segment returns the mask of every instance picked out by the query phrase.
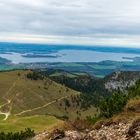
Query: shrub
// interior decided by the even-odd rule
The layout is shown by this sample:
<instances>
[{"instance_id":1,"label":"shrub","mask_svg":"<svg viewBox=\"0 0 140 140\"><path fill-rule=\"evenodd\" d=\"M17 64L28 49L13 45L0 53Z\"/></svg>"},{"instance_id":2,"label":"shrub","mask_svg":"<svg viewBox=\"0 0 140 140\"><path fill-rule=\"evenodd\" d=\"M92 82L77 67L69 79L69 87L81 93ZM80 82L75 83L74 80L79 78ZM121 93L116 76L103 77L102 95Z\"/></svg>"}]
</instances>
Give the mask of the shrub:
<instances>
[{"instance_id":1,"label":"shrub","mask_svg":"<svg viewBox=\"0 0 140 140\"><path fill-rule=\"evenodd\" d=\"M91 129L92 125L86 120L76 119L75 121L71 121L67 122L67 126L68 126L73 129L79 131L85 131L87 129Z\"/></svg>"},{"instance_id":2,"label":"shrub","mask_svg":"<svg viewBox=\"0 0 140 140\"><path fill-rule=\"evenodd\" d=\"M30 72L32 73L29 73L25 76L29 79L34 80L43 80L44 78L42 75L37 72Z\"/></svg>"},{"instance_id":3,"label":"shrub","mask_svg":"<svg viewBox=\"0 0 140 140\"><path fill-rule=\"evenodd\" d=\"M25 139L30 138L34 136L35 135L34 131L29 128L27 128L23 131L22 131L14 133L11 132L7 133L1 132L0 135L0 140L27 140Z\"/></svg>"},{"instance_id":4,"label":"shrub","mask_svg":"<svg viewBox=\"0 0 140 140\"><path fill-rule=\"evenodd\" d=\"M100 114L102 117L106 117L107 118L111 117L115 114L121 112L123 108L126 104L128 99L128 97L119 91L117 92L116 92L110 97L106 99L102 99L100 102L99 109L100 107Z\"/></svg>"},{"instance_id":5,"label":"shrub","mask_svg":"<svg viewBox=\"0 0 140 140\"><path fill-rule=\"evenodd\" d=\"M91 117L93 116L87 116L86 119L90 124L95 124L99 119L100 121L100 116L96 115L95 116Z\"/></svg>"}]
</instances>

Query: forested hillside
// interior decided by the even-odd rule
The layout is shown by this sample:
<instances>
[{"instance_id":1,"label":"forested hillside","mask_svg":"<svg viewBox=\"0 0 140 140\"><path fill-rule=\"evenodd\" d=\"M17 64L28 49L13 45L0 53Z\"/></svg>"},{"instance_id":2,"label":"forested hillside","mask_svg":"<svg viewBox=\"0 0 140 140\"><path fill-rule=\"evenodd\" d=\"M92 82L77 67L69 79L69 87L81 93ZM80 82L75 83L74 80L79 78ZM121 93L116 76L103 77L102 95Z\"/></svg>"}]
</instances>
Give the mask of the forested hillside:
<instances>
[{"instance_id":1,"label":"forested hillside","mask_svg":"<svg viewBox=\"0 0 140 140\"><path fill-rule=\"evenodd\" d=\"M60 70L56 70L49 69L41 71L42 74L57 82L62 84L68 87L81 92L82 93L80 96L81 107L86 109L91 106L98 106L99 104L99 102L102 97L106 98L113 94L116 90L120 89L121 91L125 93L127 88L135 84L135 82L139 79L140 75L140 72L132 72L128 71L124 72L118 71L120 72L115 72L103 78L96 78L85 73L71 73L66 71Z\"/></svg>"}]
</instances>

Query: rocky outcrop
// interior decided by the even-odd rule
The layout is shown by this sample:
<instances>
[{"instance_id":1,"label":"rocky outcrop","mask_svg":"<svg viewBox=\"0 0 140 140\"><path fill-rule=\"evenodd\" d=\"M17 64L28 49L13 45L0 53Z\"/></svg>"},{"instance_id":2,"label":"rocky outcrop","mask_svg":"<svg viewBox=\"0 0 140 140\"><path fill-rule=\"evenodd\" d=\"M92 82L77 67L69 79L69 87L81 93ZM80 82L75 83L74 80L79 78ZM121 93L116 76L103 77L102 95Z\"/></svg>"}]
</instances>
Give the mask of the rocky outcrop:
<instances>
[{"instance_id":1,"label":"rocky outcrop","mask_svg":"<svg viewBox=\"0 0 140 140\"><path fill-rule=\"evenodd\" d=\"M87 133L85 132L81 132L73 130L64 131L62 130L55 130L49 134L48 132L44 132L41 134L36 135L32 140L140 140L140 119L138 119L132 122L123 121L119 122L118 123L109 121L107 122L101 122L97 125L99 126L94 128L94 129Z\"/></svg>"},{"instance_id":2,"label":"rocky outcrop","mask_svg":"<svg viewBox=\"0 0 140 140\"><path fill-rule=\"evenodd\" d=\"M30 140L46 140L49 134L49 132L47 131L45 131L42 133L35 134L37 135Z\"/></svg>"},{"instance_id":3,"label":"rocky outcrop","mask_svg":"<svg viewBox=\"0 0 140 140\"><path fill-rule=\"evenodd\" d=\"M46 132L41 134L37 134L32 140L84 140L86 136L86 134L76 131L73 130L69 131L71 130L67 131L57 130L59 129L56 130L50 133Z\"/></svg>"},{"instance_id":4,"label":"rocky outcrop","mask_svg":"<svg viewBox=\"0 0 140 140\"><path fill-rule=\"evenodd\" d=\"M140 76L140 72L116 72L112 73L112 74L105 77L105 81L104 85L107 90L111 91L119 89L124 92L127 88L128 87L135 85L136 81L138 80Z\"/></svg>"},{"instance_id":5,"label":"rocky outcrop","mask_svg":"<svg viewBox=\"0 0 140 140\"><path fill-rule=\"evenodd\" d=\"M129 128L127 134L128 138L134 140L140 140L140 119L136 119L138 120L135 120Z\"/></svg>"},{"instance_id":6,"label":"rocky outcrop","mask_svg":"<svg viewBox=\"0 0 140 140\"><path fill-rule=\"evenodd\" d=\"M102 125L102 127L98 130L96 129L91 131L89 134L91 137L97 140L124 140L128 138L126 138L127 132L128 131L130 124L128 123L129 124L122 123L120 123L118 124L106 126Z\"/></svg>"}]
</instances>

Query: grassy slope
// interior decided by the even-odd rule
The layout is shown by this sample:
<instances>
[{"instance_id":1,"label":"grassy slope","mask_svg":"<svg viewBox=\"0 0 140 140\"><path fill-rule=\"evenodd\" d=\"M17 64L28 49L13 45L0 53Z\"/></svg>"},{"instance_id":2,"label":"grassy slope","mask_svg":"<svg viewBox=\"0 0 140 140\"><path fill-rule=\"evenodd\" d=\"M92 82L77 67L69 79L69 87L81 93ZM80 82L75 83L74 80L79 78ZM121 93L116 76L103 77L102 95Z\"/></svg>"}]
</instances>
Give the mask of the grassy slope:
<instances>
[{"instance_id":1,"label":"grassy slope","mask_svg":"<svg viewBox=\"0 0 140 140\"><path fill-rule=\"evenodd\" d=\"M63 86L54 82L49 79L42 80L38 80L36 81L25 78L25 74L29 72L27 71L14 71L12 72L8 72L0 73L0 90L1 102L5 103L7 102L5 99L11 100L12 110L12 114L19 113L19 112L27 109L31 109L39 106L43 106L43 105L51 102L57 99L59 99L63 97L66 97L67 99L67 96L75 95L79 94L79 93L73 90L69 89L69 91L66 91L66 87ZM16 75L19 73L22 75L20 77Z\"/></svg>"},{"instance_id":2,"label":"grassy slope","mask_svg":"<svg viewBox=\"0 0 140 140\"><path fill-rule=\"evenodd\" d=\"M8 132L10 131L14 132L18 131L23 130L26 128L30 128L34 130L36 131L34 132L38 132L43 131L47 129L53 129L58 126L61 125L63 125L63 121L59 120L52 116L40 115L29 116L23 117L16 117L12 115L13 116L11 116L5 121L1 120L0 123L0 131Z\"/></svg>"},{"instance_id":3,"label":"grassy slope","mask_svg":"<svg viewBox=\"0 0 140 140\"><path fill-rule=\"evenodd\" d=\"M41 80L34 81L26 78L25 75L31 71L11 71L9 72L1 72L0 75L0 105L2 105L0 109L0 111L5 112L9 112L11 113L10 117L6 120L4 122L3 117L3 115L0 115L0 131L15 131L23 129L26 127L30 127L34 129L36 130L34 131L40 131L57 124L62 123L63 122L51 116L62 116L66 115L73 119L74 119L78 116L77 115L76 111L81 109L80 108L75 106L75 107L71 106L70 108L66 109L65 110L64 104L64 100L79 94L79 92L69 89L68 91L66 87L61 85L54 82L49 79ZM93 114L95 111L94 107L93 109L83 112L82 115L84 117L88 115ZM18 76L18 73L20 73L20 76ZM62 106L59 106L61 102Z\"/></svg>"}]
</instances>

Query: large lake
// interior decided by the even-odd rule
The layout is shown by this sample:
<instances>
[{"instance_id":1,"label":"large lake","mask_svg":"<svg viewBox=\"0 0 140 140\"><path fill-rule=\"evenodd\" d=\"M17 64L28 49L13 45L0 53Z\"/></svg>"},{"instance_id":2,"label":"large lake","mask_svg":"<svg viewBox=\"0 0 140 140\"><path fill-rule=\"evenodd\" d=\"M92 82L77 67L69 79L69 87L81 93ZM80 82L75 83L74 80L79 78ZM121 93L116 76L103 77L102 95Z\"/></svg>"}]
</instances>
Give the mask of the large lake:
<instances>
[{"instance_id":1,"label":"large lake","mask_svg":"<svg viewBox=\"0 0 140 140\"><path fill-rule=\"evenodd\" d=\"M9 60L14 63L16 64L21 63L26 63L45 62L98 62L107 60L118 61L133 61L133 58L138 57L139 59L140 55L140 49L132 48L127 48L99 46L88 46L60 45L53 45L29 44L9 43L0 43L0 57Z\"/></svg>"}]
</instances>

